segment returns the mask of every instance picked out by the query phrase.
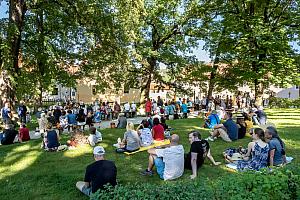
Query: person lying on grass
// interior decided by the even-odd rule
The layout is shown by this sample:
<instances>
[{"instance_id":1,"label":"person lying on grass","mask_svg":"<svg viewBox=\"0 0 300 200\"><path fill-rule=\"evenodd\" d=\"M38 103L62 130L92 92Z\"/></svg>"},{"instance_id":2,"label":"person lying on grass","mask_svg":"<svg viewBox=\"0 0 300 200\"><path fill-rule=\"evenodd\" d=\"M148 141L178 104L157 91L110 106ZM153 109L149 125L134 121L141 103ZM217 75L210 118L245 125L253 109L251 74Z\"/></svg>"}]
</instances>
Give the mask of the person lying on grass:
<instances>
[{"instance_id":1,"label":"person lying on grass","mask_svg":"<svg viewBox=\"0 0 300 200\"><path fill-rule=\"evenodd\" d=\"M184 171L184 149L182 145L179 145L179 137L176 133L171 136L171 141L170 146L164 149L149 149L148 151L149 155L149 159L148 168L144 171L140 173L143 175L147 175L151 176L153 175L153 171L152 170L155 164L155 166L158 174L161 179L166 180L172 180L181 177Z\"/></svg>"},{"instance_id":2,"label":"person lying on grass","mask_svg":"<svg viewBox=\"0 0 300 200\"><path fill-rule=\"evenodd\" d=\"M232 120L232 113L228 112L227 112L225 116L226 121L222 124L218 124L214 127L214 131L212 132L210 137L206 138L209 140L213 142L215 137L221 137L224 141L229 142L233 141L238 139L238 127L236 123Z\"/></svg>"},{"instance_id":3,"label":"person lying on grass","mask_svg":"<svg viewBox=\"0 0 300 200\"><path fill-rule=\"evenodd\" d=\"M185 154L185 162L184 166L186 170L187 169L192 170L192 174L189 178L193 179L197 177L197 171L203 164L206 157L216 166L221 164L221 162L215 162L215 161L211 154L209 143L205 140L201 140L201 136L200 132L196 131L193 131L189 133L189 141L191 145L189 154Z\"/></svg>"},{"instance_id":4,"label":"person lying on grass","mask_svg":"<svg viewBox=\"0 0 300 200\"><path fill-rule=\"evenodd\" d=\"M101 146L96 146L93 151L95 162L87 166L86 170L85 175L84 181L78 181L76 184L76 188L80 190L85 195L89 196L92 194L90 193L94 193L99 189L104 189L104 185L109 184L113 186L117 185L116 177L117 175L117 169L113 161L105 160L105 151L103 147Z\"/></svg>"}]
</instances>

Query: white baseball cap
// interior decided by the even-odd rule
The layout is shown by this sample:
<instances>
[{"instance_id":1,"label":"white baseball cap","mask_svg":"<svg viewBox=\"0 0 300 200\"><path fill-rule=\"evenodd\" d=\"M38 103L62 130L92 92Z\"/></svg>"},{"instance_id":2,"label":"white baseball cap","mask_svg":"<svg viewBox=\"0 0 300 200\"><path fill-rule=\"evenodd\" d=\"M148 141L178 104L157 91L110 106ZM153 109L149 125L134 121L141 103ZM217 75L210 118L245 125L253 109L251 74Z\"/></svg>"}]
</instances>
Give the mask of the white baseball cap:
<instances>
[{"instance_id":1,"label":"white baseball cap","mask_svg":"<svg viewBox=\"0 0 300 200\"><path fill-rule=\"evenodd\" d=\"M105 153L105 151L103 147L101 146L96 146L93 151L93 154L96 155L104 155Z\"/></svg>"}]
</instances>

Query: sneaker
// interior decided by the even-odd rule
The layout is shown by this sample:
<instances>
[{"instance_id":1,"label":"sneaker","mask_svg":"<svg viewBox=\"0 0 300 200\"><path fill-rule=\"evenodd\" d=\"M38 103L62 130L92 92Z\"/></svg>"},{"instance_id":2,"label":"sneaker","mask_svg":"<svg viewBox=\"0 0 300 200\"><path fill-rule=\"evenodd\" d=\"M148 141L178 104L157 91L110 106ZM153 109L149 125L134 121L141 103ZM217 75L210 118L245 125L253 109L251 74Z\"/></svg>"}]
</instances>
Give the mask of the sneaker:
<instances>
[{"instance_id":1,"label":"sneaker","mask_svg":"<svg viewBox=\"0 0 300 200\"><path fill-rule=\"evenodd\" d=\"M153 174L153 172L152 171L148 171L147 169L143 171L142 170L141 175L146 176L152 176Z\"/></svg>"},{"instance_id":2,"label":"sneaker","mask_svg":"<svg viewBox=\"0 0 300 200\"><path fill-rule=\"evenodd\" d=\"M213 142L214 140L211 136L205 139L206 140L208 141L208 140Z\"/></svg>"}]
</instances>

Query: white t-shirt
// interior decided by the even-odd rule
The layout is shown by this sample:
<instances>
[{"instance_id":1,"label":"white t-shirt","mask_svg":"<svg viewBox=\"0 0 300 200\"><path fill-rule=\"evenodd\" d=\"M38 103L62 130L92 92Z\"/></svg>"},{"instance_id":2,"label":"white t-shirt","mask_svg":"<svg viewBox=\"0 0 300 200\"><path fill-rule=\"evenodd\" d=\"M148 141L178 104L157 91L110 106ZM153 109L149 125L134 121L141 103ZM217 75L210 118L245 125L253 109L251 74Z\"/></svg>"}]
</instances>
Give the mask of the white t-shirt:
<instances>
[{"instance_id":1,"label":"white t-shirt","mask_svg":"<svg viewBox=\"0 0 300 200\"><path fill-rule=\"evenodd\" d=\"M164 180L170 180L178 178L183 175L184 169L184 149L182 145L178 145L176 146L171 146L167 148L163 149L156 149L156 154L158 157L162 157L165 164L164 175L163 174Z\"/></svg>"},{"instance_id":2,"label":"white t-shirt","mask_svg":"<svg viewBox=\"0 0 300 200\"><path fill-rule=\"evenodd\" d=\"M134 104L131 104L131 107L132 111L136 111L136 104L132 103Z\"/></svg>"},{"instance_id":3,"label":"white t-shirt","mask_svg":"<svg viewBox=\"0 0 300 200\"><path fill-rule=\"evenodd\" d=\"M131 110L130 109L130 104L128 103L127 102L124 106L124 110L127 111Z\"/></svg>"}]
</instances>

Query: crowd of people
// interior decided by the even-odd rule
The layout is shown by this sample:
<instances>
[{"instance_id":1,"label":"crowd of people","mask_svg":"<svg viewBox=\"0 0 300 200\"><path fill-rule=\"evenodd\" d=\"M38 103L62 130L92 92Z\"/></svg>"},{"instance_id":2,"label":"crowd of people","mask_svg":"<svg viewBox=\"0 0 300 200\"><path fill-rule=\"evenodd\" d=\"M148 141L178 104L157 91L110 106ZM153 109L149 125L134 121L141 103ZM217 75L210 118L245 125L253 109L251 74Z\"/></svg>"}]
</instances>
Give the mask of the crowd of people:
<instances>
[{"instance_id":1,"label":"crowd of people","mask_svg":"<svg viewBox=\"0 0 300 200\"><path fill-rule=\"evenodd\" d=\"M105 102L99 104L87 105L83 103L69 103L53 106L46 109L39 109L35 114L38 121L38 126L35 133L42 137L42 148L48 151L57 151L61 145L60 140L61 134L66 130L70 137L67 142L67 146L76 148L79 144L89 144L94 147L93 151L95 162L87 166L84 181L76 182L76 187L84 194L89 195L104 187L108 183L113 186L117 184L117 168L114 162L105 159L106 150L101 146L97 146L103 139L100 131L94 125L108 119L118 119L118 128L126 128L123 138L119 138L115 145L117 153L132 152L148 147L147 151L149 155L147 168L140 174L152 176L155 168L160 180L173 180L182 176L185 169L191 171L190 179L197 178L198 169L203 165L206 158L214 165L218 165L222 162L216 162L212 156L210 143L221 137L226 143L241 139L250 133L251 139L246 149L228 149L224 152L225 160L236 164L239 171L250 170L259 170L268 166L281 166L287 162L286 158L285 145L274 126L263 127L267 122L267 116L261 106L256 107L247 95L238 95L235 99L227 96L225 100L219 97L202 99L196 98L194 102L187 98L165 101L159 97L155 100L147 99L144 109L146 117L136 128L132 122L127 122L127 118L136 116L138 110L136 104L127 102L122 106L116 101L113 106ZM3 132L0 136L1 145L12 144L17 140L23 142L30 140L29 129L25 126L29 119L27 107L21 102L16 113L11 110L7 102L1 110L2 121L5 125ZM181 118L188 118L188 114L193 111L198 111L204 114L205 123L202 127L210 129L210 136L204 140L199 131L193 131L188 134L190 145L189 151L185 151L181 144L179 135L175 134L170 135L170 129L165 121ZM154 148L150 148L152 144L170 139L170 144ZM232 160L234 153L240 153L240 159ZM83 135L87 125L89 136ZM16 132L16 120L21 128ZM262 128L252 128L257 124ZM235 100L237 107L233 105Z\"/></svg>"}]
</instances>

